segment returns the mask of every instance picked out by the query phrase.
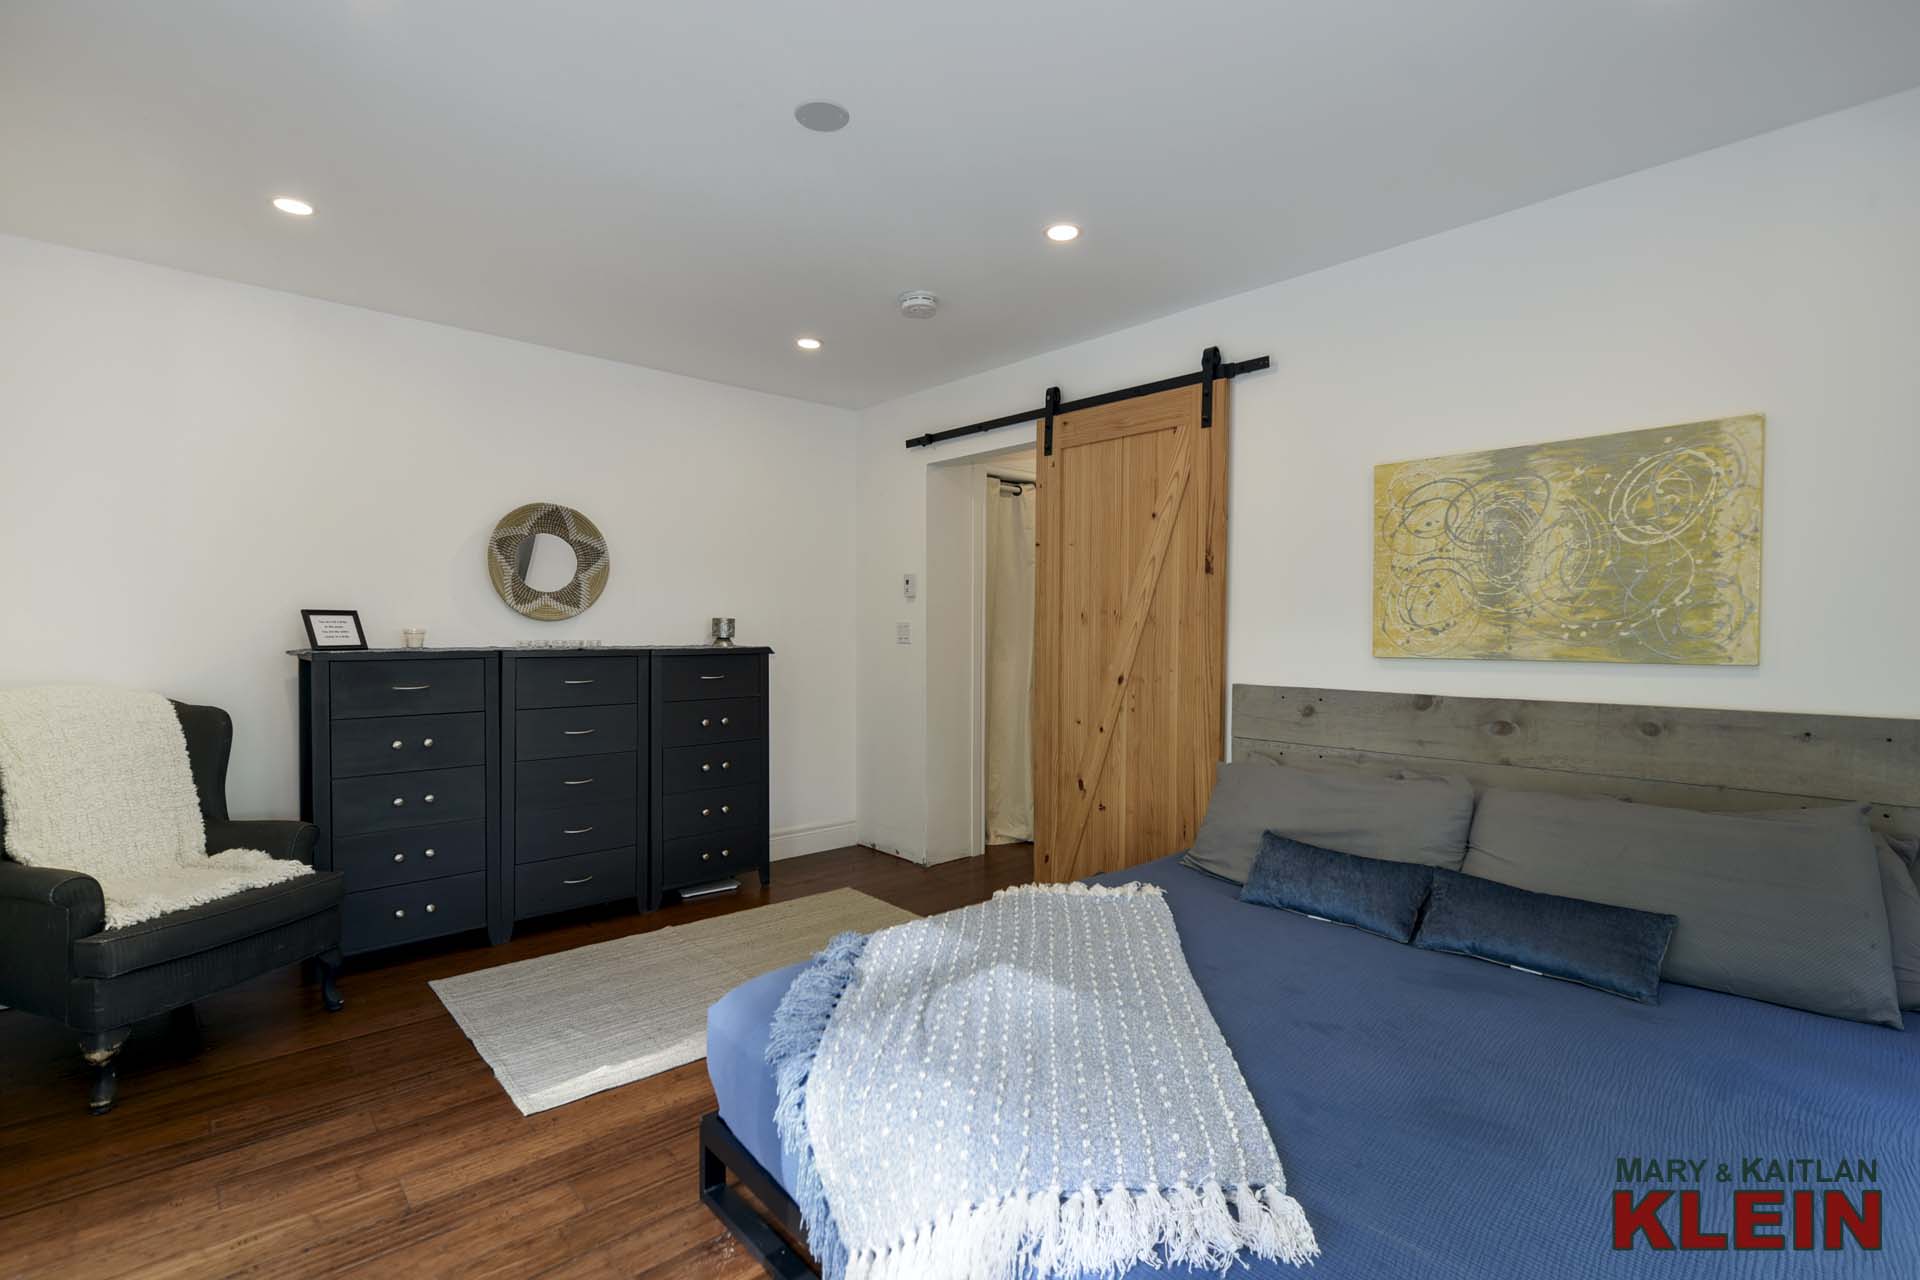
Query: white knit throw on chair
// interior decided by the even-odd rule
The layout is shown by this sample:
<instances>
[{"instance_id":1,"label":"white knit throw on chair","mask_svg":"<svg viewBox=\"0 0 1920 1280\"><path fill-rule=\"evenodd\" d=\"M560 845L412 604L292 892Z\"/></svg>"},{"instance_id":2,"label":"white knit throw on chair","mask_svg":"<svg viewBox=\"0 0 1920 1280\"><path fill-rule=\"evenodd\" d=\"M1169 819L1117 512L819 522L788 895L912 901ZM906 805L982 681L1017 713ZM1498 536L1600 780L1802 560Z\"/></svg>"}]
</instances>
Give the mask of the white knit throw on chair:
<instances>
[{"instance_id":1,"label":"white knit throw on chair","mask_svg":"<svg viewBox=\"0 0 1920 1280\"><path fill-rule=\"evenodd\" d=\"M230 850L207 857L203 823L183 732L171 703L156 693L92 686L51 686L0 691L0 803L4 804L6 851L19 864L84 872L101 884L109 930L134 924L177 910L311 873L310 867L256 850Z\"/></svg>"}]
</instances>

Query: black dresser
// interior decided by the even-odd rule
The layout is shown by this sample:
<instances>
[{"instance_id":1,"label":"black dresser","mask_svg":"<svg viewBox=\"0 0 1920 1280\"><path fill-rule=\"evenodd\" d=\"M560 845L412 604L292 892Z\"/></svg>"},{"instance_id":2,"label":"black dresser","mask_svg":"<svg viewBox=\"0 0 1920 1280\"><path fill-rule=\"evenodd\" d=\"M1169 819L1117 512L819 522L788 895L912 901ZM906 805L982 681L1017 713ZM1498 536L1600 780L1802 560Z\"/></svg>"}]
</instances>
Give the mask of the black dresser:
<instances>
[{"instance_id":1,"label":"black dresser","mask_svg":"<svg viewBox=\"0 0 1920 1280\"><path fill-rule=\"evenodd\" d=\"M354 953L485 927L495 944L507 940L518 920L582 906L630 899L651 910L670 892L755 871L769 881L767 682L770 649L648 646L644 648L295 651L300 662L302 815L321 829L315 864L347 875L343 950Z\"/></svg>"}]
</instances>

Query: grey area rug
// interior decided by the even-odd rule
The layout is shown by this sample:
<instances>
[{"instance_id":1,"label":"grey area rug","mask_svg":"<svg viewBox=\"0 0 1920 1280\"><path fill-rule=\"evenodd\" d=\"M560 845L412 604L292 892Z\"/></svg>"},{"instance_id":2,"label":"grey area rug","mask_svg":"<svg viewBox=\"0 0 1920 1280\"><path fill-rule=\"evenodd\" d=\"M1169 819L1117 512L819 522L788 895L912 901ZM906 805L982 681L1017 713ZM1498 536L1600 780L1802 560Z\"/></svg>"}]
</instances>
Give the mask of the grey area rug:
<instances>
[{"instance_id":1,"label":"grey area rug","mask_svg":"<svg viewBox=\"0 0 1920 1280\"><path fill-rule=\"evenodd\" d=\"M728 990L761 973L807 959L835 935L848 930L869 932L917 918L914 914L851 889L841 889L434 981L430 984L523 1114L533 1114L703 1058L707 1008Z\"/></svg>"}]
</instances>

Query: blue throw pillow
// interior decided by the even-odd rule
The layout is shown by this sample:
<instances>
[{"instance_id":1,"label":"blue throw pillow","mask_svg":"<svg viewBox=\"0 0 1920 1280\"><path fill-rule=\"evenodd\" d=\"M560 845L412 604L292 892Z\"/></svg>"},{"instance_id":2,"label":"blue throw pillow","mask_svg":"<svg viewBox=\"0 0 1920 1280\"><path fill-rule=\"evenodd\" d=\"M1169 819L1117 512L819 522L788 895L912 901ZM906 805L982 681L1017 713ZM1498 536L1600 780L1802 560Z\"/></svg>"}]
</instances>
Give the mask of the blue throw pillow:
<instances>
[{"instance_id":1,"label":"blue throw pillow","mask_svg":"<svg viewBox=\"0 0 1920 1280\"><path fill-rule=\"evenodd\" d=\"M1521 889L1471 875L1436 868L1426 911L1413 944L1424 949L1463 954L1578 983L1644 1003L1656 1003L1662 963L1677 922L1676 917Z\"/></svg>"},{"instance_id":2,"label":"blue throw pillow","mask_svg":"<svg viewBox=\"0 0 1920 1280\"><path fill-rule=\"evenodd\" d=\"M1410 940L1435 867L1348 854L1324 849L1269 831L1264 836L1240 897L1241 901L1280 908L1363 929L1403 943Z\"/></svg>"}]
</instances>

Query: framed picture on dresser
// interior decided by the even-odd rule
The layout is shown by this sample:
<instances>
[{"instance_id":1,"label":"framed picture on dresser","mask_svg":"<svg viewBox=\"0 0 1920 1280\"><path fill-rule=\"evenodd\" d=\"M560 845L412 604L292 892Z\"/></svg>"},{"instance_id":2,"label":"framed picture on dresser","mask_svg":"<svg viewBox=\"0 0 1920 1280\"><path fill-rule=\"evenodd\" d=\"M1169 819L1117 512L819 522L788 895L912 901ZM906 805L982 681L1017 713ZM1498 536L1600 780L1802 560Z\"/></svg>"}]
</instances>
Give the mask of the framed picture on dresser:
<instances>
[{"instance_id":1,"label":"framed picture on dresser","mask_svg":"<svg viewBox=\"0 0 1920 1280\"><path fill-rule=\"evenodd\" d=\"M362 651L368 648L359 614L354 610L326 610L302 609L301 614L310 647L315 650L330 651Z\"/></svg>"}]
</instances>

